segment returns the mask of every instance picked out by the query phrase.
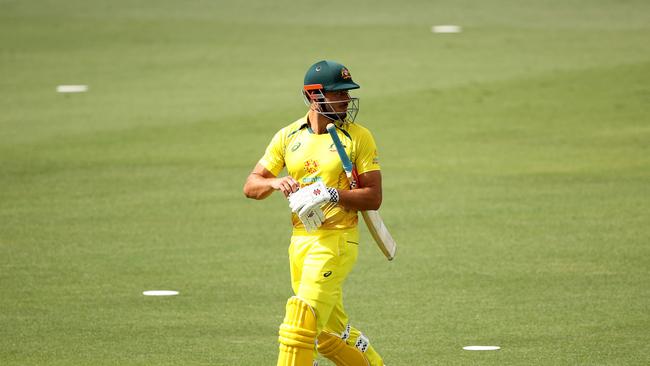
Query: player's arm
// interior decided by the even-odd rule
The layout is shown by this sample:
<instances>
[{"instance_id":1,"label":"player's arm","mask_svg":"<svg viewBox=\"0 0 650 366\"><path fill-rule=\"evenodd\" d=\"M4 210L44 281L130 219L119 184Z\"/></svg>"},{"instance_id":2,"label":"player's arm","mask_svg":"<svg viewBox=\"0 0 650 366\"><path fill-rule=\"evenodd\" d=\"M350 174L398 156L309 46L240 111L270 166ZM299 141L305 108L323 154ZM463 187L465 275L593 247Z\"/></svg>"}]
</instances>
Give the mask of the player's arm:
<instances>
[{"instance_id":1,"label":"player's arm","mask_svg":"<svg viewBox=\"0 0 650 366\"><path fill-rule=\"evenodd\" d=\"M339 205L351 210L363 211L370 210L378 210L382 201L381 173L378 169L374 171L370 171L360 175L358 178L359 188L352 190L338 190L339 198Z\"/></svg>"},{"instance_id":2,"label":"player's arm","mask_svg":"<svg viewBox=\"0 0 650 366\"><path fill-rule=\"evenodd\" d=\"M258 163L248 177L244 185L243 190L246 197L259 200L267 197L275 190L281 191L286 197L291 193L297 191L300 187L298 183L291 176L287 176L279 178L260 164Z\"/></svg>"}]
</instances>

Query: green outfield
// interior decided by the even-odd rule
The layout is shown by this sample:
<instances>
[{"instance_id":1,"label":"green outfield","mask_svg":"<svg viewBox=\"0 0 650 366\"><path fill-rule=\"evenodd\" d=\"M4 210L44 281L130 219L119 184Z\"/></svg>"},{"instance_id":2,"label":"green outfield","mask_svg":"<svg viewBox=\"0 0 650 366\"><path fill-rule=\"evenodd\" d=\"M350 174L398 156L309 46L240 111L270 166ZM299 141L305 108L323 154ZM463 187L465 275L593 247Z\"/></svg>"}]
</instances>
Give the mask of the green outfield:
<instances>
[{"instance_id":1,"label":"green outfield","mask_svg":"<svg viewBox=\"0 0 650 366\"><path fill-rule=\"evenodd\" d=\"M302 116L306 110L299 92L306 67L325 57L344 63L362 88L354 95L361 98L358 121L372 130L379 146L384 180L383 218L400 246L396 260L388 264L363 228L359 262L346 284L346 303L352 322L366 333L389 366L468 365L638 365L650 363L650 2L641 0L461 1L170 1L34 1L0 0L0 365L274 365L277 353L277 331L290 293L288 267L289 212L286 201L277 194L262 202L245 199L241 185L275 131ZM62 95L54 90L61 84L88 84L88 93ZM461 34L433 34L435 24L461 24ZM143 290L179 290L180 297L143 297ZM471 352L461 348L470 345L498 345L501 351Z\"/></svg>"}]
</instances>

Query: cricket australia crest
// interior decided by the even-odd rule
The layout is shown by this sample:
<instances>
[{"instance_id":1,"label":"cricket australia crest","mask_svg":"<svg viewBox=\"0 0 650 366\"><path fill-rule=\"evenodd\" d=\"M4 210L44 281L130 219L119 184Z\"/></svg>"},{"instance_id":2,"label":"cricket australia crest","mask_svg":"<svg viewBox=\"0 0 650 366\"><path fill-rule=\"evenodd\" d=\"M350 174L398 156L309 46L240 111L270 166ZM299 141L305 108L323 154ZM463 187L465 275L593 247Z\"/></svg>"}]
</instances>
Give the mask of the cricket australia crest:
<instances>
[{"instance_id":1,"label":"cricket australia crest","mask_svg":"<svg viewBox=\"0 0 650 366\"><path fill-rule=\"evenodd\" d=\"M304 162L304 168L307 174L315 174L319 169L319 164L317 161L310 159Z\"/></svg>"}]
</instances>

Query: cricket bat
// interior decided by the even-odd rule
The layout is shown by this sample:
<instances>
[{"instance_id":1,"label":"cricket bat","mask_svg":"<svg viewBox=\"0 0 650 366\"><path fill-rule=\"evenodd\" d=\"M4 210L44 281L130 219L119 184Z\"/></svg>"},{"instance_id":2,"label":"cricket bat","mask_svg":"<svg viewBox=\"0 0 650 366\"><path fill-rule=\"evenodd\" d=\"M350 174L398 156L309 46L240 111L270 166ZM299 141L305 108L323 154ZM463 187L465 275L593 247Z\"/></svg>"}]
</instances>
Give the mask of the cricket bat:
<instances>
[{"instance_id":1,"label":"cricket bat","mask_svg":"<svg viewBox=\"0 0 650 366\"><path fill-rule=\"evenodd\" d=\"M372 236L379 248L389 261L394 259L396 253L397 245L384 223L378 211L374 210L360 212ZM359 187L353 174L353 165L344 148L337 134L335 124L329 123L326 128L332 139L338 153L351 188L353 189Z\"/></svg>"}]
</instances>

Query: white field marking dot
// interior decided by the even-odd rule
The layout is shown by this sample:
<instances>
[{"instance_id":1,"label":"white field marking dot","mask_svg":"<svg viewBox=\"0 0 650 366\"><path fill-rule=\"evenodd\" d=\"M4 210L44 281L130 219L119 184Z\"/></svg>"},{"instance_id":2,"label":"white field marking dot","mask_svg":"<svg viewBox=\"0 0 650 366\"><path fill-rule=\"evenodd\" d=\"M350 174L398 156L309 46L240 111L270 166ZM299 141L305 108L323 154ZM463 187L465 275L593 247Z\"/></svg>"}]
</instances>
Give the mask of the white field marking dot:
<instances>
[{"instance_id":1,"label":"white field marking dot","mask_svg":"<svg viewBox=\"0 0 650 366\"><path fill-rule=\"evenodd\" d=\"M498 350L502 347L496 346L467 346L463 347L464 350L475 351L487 351Z\"/></svg>"},{"instance_id":2,"label":"white field marking dot","mask_svg":"<svg viewBox=\"0 0 650 366\"><path fill-rule=\"evenodd\" d=\"M179 292L178 291L168 290L148 290L150 291L145 291L144 290L143 295L148 296L174 296L179 294Z\"/></svg>"},{"instance_id":3,"label":"white field marking dot","mask_svg":"<svg viewBox=\"0 0 650 366\"><path fill-rule=\"evenodd\" d=\"M432 26L431 31L434 33L459 33L462 31L462 27L457 25L436 25Z\"/></svg>"},{"instance_id":4,"label":"white field marking dot","mask_svg":"<svg viewBox=\"0 0 650 366\"><path fill-rule=\"evenodd\" d=\"M88 87L87 85L61 85L57 86L56 91L60 93L80 93L87 92L89 88Z\"/></svg>"}]
</instances>

